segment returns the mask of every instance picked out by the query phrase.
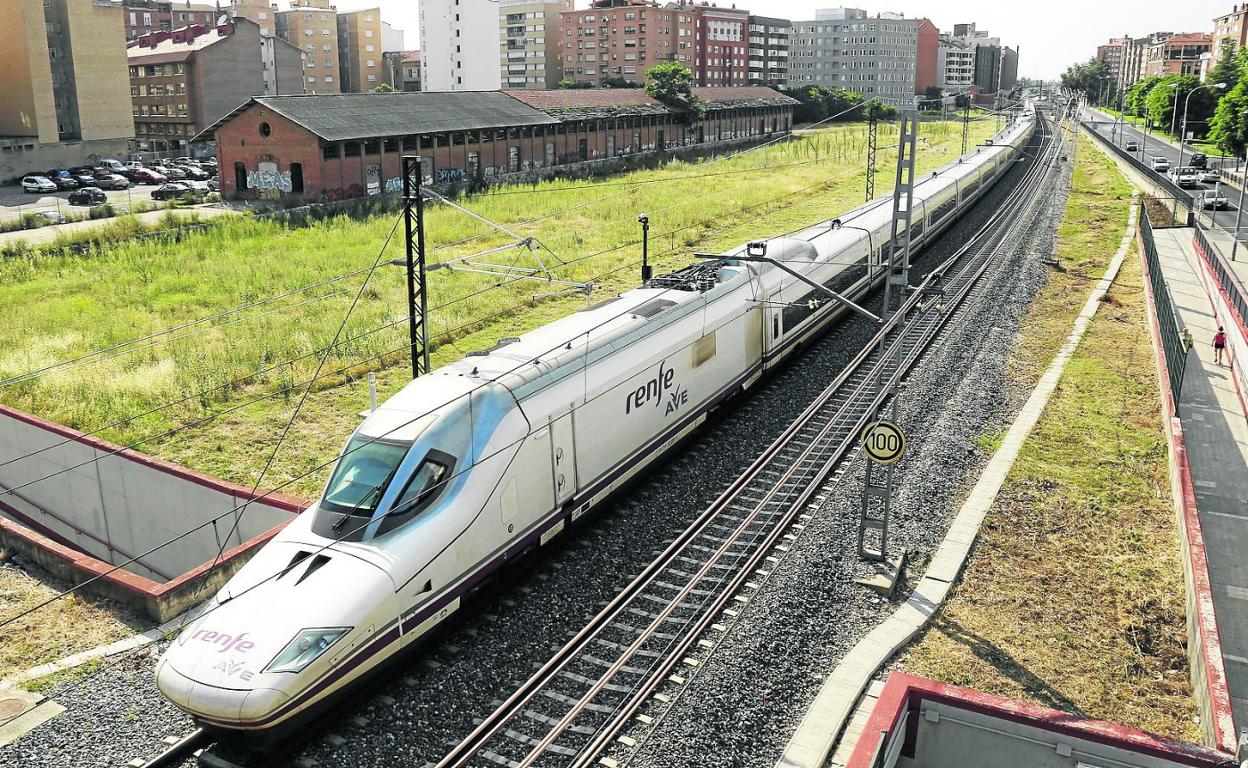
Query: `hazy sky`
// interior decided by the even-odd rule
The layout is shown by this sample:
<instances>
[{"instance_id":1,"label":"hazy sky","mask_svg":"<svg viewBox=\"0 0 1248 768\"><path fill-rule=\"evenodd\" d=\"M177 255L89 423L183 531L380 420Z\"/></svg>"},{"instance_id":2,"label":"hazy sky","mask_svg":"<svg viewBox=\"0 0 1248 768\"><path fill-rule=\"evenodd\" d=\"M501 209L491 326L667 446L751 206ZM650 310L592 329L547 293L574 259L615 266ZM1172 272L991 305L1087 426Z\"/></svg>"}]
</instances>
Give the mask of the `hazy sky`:
<instances>
[{"instance_id":1,"label":"hazy sky","mask_svg":"<svg viewBox=\"0 0 1248 768\"><path fill-rule=\"evenodd\" d=\"M1058 0L1023 1L1017 0L887 0L853 3L844 1L846 5L863 8L869 12L895 11L911 17L928 16L943 32L954 24L971 21L999 36L1006 45L1021 46L1019 76L1054 78L1071 63L1093 57L1096 45L1113 36L1141 36L1154 31L1189 32L1212 31L1212 17L1229 11L1234 0ZM417 0L337 0L339 10L349 10L381 6L383 18L406 32L406 48L419 47ZM796 19L813 18L815 8L834 7L841 3L804 0L718 0L721 5L735 5L759 14ZM577 0L577 7L588 7L590 0Z\"/></svg>"}]
</instances>

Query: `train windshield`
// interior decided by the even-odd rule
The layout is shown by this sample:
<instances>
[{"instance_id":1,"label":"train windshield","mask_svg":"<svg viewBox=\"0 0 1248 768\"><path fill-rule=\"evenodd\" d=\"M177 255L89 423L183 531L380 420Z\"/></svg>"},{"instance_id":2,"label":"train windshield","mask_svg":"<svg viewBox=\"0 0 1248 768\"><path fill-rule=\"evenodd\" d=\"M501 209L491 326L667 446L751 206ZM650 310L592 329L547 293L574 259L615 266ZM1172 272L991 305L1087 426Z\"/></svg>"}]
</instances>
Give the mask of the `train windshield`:
<instances>
[{"instance_id":1,"label":"train windshield","mask_svg":"<svg viewBox=\"0 0 1248 768\"><path fill-rule=\"evenodd\" d=\"M335 512L364 517L371 516L402 461L411 447L411 443L357 437L350 442L346 451L340 460L331 478L321 506Z\"/></svg>"}]
</instances>

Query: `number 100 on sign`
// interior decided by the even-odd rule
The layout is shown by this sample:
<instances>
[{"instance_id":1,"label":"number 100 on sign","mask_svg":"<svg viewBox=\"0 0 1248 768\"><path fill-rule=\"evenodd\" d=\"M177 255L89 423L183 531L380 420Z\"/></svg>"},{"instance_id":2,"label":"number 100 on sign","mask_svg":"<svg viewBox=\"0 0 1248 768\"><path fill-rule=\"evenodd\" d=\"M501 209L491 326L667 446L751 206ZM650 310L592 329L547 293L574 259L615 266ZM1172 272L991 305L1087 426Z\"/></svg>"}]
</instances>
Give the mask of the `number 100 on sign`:
<instances>
[{"instance_id":1,"label":"number 100 on sign","mask_svg":"<svg viewBox=\"0 0 1248 768\"><path fill-rule=\"evenodd\" d=\"M881 420L868 424L864 429L862 435L862 446L868 457L879 464L890 464L896 462L904 455L907 445L904 433L896 423L888 420Z\"/></svg>"}]
</instances>

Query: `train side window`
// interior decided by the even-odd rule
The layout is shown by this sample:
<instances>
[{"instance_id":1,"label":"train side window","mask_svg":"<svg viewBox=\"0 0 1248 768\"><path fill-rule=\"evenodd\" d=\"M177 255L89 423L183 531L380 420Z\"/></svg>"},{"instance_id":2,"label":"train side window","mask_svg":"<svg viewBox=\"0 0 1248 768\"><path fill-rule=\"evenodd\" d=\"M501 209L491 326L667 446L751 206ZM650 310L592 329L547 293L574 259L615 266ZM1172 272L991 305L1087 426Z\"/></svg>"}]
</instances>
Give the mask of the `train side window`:
<instances>
[{"instance_id":1,"label":"train side window","mask_svg":"<svg viewBox=\"0 0 1248 768\"><path fill-rule=\"evenodd\" d=\"M778 314L773 316L773 339L777 339L780 334L780 317Z\"/></svg>"},{"instance_id":2,"label":"train side window","mask_svg":"<svg viewBox=\"0 0 1248 768\"><path fill-rule=\"evenodd\" d=\"M716 353L716 333L713 331L694 342L693 348L693 367L697 368L714 358Z\"/></svg>"},{"instance_id":3,"label":"train side window","mask_svg":"<svg viewBox=\"0 0 1248 768\"><path fill-rule=\"evenodd\" d=\"M453 478L456 459L449 454L432 448L425 456L407 481L394 504L386 514L379 527L376 535L380 536L392 531L417 517L420 513L426 509L442 494Z\"/></svg>"}]
</instances>

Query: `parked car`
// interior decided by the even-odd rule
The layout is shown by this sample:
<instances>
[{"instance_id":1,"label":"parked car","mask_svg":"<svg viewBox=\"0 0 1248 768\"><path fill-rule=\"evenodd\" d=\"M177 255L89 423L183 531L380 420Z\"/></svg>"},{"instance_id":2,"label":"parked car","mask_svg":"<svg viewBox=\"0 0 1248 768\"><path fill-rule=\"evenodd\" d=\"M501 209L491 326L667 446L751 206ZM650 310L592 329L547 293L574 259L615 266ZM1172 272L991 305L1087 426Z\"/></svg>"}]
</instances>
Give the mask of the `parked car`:
<instances>
[{"instance_id":1,"label":"parked car","mask_svg":"<svg viewBox=\"0 0 1248 768\"><path fill-rule=\"evenodd\" d=\"M1129 140L1125 142L1124 148L1126 152L1135 152L1139 151L1139 143L1134 140Z\"/></svg>"},{"instance_id":2,"label":"parked car","mask_svg":"<svg viewBox=\"0 0 1248 768\"><path fill-rule=\"evenodd\" d=\"M163 184L168 181L168 177L149 168L141 167L132 171L132 181L136 184L143 184L156 185Z\"/></svg>"},{"instance_id":3,"label":"parked car","mask_svg":"<svg viewBox=\"0 0 1248 768\"><path fill-rule=\"evenodd\" d=\"M176 167L186 173L188 180L206 181L211 176L208 172L197 166L193 165L180 165Z\"/></svg>"},{"instance_id":4,"label":"parked car","mask_svg":"<svg viewBox=\"0 0 1248 768\"><path fill-rule=\"evenodd\" d=\"M124 163L124 167L132 171L142 168L146 167L142 161L132 160Z\"/></svg>"},{"instance_id":5,"label":"parked car","mask_svg":"<svg viewBox=\"0 0 1248 768\"><path fill-rule=\"evenodd\" d=\"M80 173L78 172L71 172L73 180L77 183L79 187L87 187L95 185L95 177L93 172Z\"/></svg>"},{"instance_id":6,"label":"parked car","mask_svg":"<svg viewBox=\"0 0 1248 768\"><path fill-rule=\"evenodd\" d=\"M179 168L172 166L156 165L158 166L151 166L151 170L164 176L171 181L180 181L184 180L188 177L185 172Z\"/></svg>"},{"instance_id":7,"label":"parked car","mask_svg":"<svg viewBox=\"0 0 1248 768\"><path fill-rule=\"evenodd\" d=\"M220 186L219 179L215 177L209 179L206 183L207 187L210 192L220 192Z\"/></svg>"},{"instance_id":8,"label":"parked car","mask_svg":"<svg viewBox=\"0 0 1248 768\"><path fill-rule=\"evenodd\" d=\"M122 175L122 171L125 169L125 165L116 159L104 159L100 161L101 167L111 173Z\"/></svg>"},{"instance_id":9,"label":"parked car","mask_svg":"<svg viewBox=\"0 0 1248 768\"><path fill-rule=\"evenodd\" d=\"M60 190L71 190L76 189L79 185L77 181L71 176L67 170L62 169L49 172L47 176Z\"/></svg>"},{"instance_id":10,"label":"parked car","mask_svg":"<svg viewBox=\"0 0 1248 768\"><path fill-rule=\"evenodd\" d=\"M1154 156L1151 161L1151 167L1155 172L1164 173L1170 171L1170 163L1167 158L1160 156Z\"/></svg>"},{"instance_id":11,"label":"parked car","mask_svg":"<svg viewBox=\"0 0 1248 768\"><path fill-rule=\"evenodd\" d=\"M1220 186L1216 186L1212 189L1203 191L1200 196L1200 203L1202 208L1207 209L1225 209L1229 207L1229 199L1222 191Z\"/></svg>"},{"instance_id":12,"label":"parked car","mask_svg":"<svg viewBox=\"0 0 1248 768\"><path fill-rule=\"evenodd\" d=\"M1177 186L1181 188L1192 188L1197 186L1199 182L1199 170L1193 167L1185 166L1174 170L1173 174L1174 180Z\"/></svg>"},{"instance_id":13,"label":"parked car","mask_svg":"<svg viewBox=\"0 0 1248 768\"><path fill-rule=\"evenodd\" d=\"M1198 172L1199 181L1202 183L1210 183L1217 184L1220 180L1220 172L1215 169L1206 169Z\"/></svg>"},{"instance_id":14,"label":"parked car","mask_svg":"<svg viewBox=\"0 0 1248 768\"><path fill-rule=\"evenodd\" d=\"M29 193L53 193L59 190L57 185L45 176L29 176L22 179L21 184L23 191Z\"/></svg>"},{"instance_id":15,"label":"parked car","mask_svg":"<svg viewBox=\"0 0 1248 768\"><path fill-rule=\"evenodd\" d=\"M92 206L102 204L106 202L107 198L104 192L97 187L90 186L86 186L71 192L68 196L68 202L72 205L79 205Z\"/></svg>"},{"instance_id":16,"label":"parked car","mask_svg":"<svg viewBox=\"0 0 1248 768\"><path fill-rule=\"evenodd\" d=\"M189 201L200 201L207 195L207 191L189 186L186 182L171 182L158 187L151 193L153 200L166 200L177 199Z\"/></svg>"},{"instance_id":17,"label":"parked car","mask_svg":"<svg viewBox=\"0 0 1248 768\"><path fill-rule=\"evenodd\" d=\"M96 173L94 185L102 189L123 190L129 188L130 182L127 178L119 174L104 172Z\"/></svg>"},{"instance_id":18,"label":"parked car","mask_svg":"<svg viewBox=\"0 0 1248 768\"><path fill-rule=\"evenodd\" d=\"M1190 163L1191 166L1199 169L1205 168L1207 164L1207 155L1204 153L1195 153L1191 156Z\"/></svg>"}]
</instances>

